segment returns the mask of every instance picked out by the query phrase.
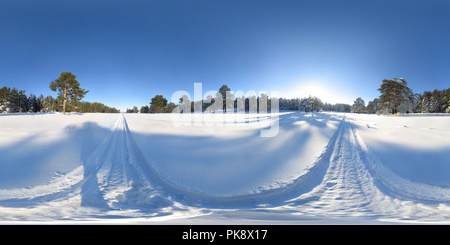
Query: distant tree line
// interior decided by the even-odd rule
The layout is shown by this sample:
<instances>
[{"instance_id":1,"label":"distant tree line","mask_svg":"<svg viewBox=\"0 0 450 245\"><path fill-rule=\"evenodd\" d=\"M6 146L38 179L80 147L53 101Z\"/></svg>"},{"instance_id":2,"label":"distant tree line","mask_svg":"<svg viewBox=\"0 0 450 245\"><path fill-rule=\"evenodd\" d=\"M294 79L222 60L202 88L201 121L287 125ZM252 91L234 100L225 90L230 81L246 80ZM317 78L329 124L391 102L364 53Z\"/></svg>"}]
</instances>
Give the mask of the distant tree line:
<instances>
[{"instance_id":1,"label":"distant tree line","mask_svg":"<svg viewBox=\"0 0 450 245\"><path fill-rule=\"evenodd\" d=\"M98 102L79 101L74 103L76 111L76 112L83 113L120 113L120 110L115 108L116 107L110 107L99 102Z\"/></svg>"},{"instance_id":2,"label":"distant tree line","mask_svg":"<svg viewBox=\"0 0 450 245\"><path fill-rule=\"evenodd\" d=\"M352 106L352 112L362 113L381 114L426 113L450 113L450 88L442 90L435 89L434 91L424 91L422 94L413 92L407 85L407 83L404 78L395 78L393 79L384 79L378 91L380 91L380 96L369 102L366 107L364 100L357 98Z\"/></svg>"},{"instance_id":3,"label":"distant tree line","mask_svg":"<svg viewBox=\"0 0 450 245\"><path fill-rule=\"evenodd\" d=\"M334 104L325 102L324 104L321 99L314 96L310 96L306 98L294 98L290 99L282 98L279 99L279 110L297 110L306 112L319 111L323 111L346 112L350 112L351 108L350 104L340 103L336 103Z\"/></svg>"},{"instance_id":4,"label":"distant tree line","mask_svg":"<svg viewBox=\"0 0 450 245\"><path fill-rule=\"evenodd\" d=\"M189 97L185 95L180 98L178 104L170 103L161 95L157 95L151 99L149 106L147 105L141 107L139 110L137 106L126 110L127 113L172 113L177 108L181 114L182 113L200 111L204 112L210 110L207 112L217 111L221 111L225 112L231 110L238 112L270 112L272 103L268 95L263 93L258 96L254 95L255 94L246 96L235 93L231 93L231 89L227 85L223 85L219 89L215 96L210 95L209 94L205 100L197 101L191 101ZM306 98L296 98L290 99L282 98L278 98L279 104L279 110L297 110L307 112L320 111L322 110L327 111L350 112L351 105L339 103L336 104L323 103L322 100L314 96L310 96ZM222 103L216 103L219 99Z\"/></svg>"},{"instance_id":5,"label":"distant tree line","mask_svg":"<svg viewBox=\"0 0 450 245\"><path fill-rule=\"evenodd\" d=\"M25 113L48 112L63 112L63 103L62 99L49 96L44 97L43 95L37 96L31 93L27 96L24 90L19 90L15 87L11 88L5 86L0 89L0 113ZM113 107L110 107L98 102L73 101L71 107L65 110L69 112L90 113L118 113L121 111Z\"/></svg>"},{"instance_id":6,"label":"distant tree line","mask_svg":"<svg viewBox=\"0 0 450 245\"><path fill-rule=\"evenodd\" d=\"M93 113L118 113L121 111L113 107L109 107L99 102L92 102L80 101L89 91L82 88L80 88L80 84L76 79L76 75L69 72L62 72L58 78L50 82L49 87L52 91L57 91L58 95L56 99L51 96L44 97L42 94L38 97L34 94L30 94L27 96L24 90L19 90L14 87L12 89L5 86L0 89L0 113L26 113L49 112L66 112Z\"/></svg>"},{"instance_id":7,"label":"distant tree line","mask_svg":"<svg viewBox=\"0 0 450 245\"><path fill-rule=\"evenodd\" d=\"M415 94L415 107L417 111L419 110L423 113L450 113L450 88L442 90L435 89L434 91L424 91L423 94Z\"/></svg>"},{"instance_id":8,"label":"distant tree line","mask_svg":"<svg viewBox=\"0 0 450 245\"><path fill-rule=\"evenodd\" d=\"M171 113L178 108L180 113L189 113L197 111L221 111L225 112L229 110L250 111L258 111L261 109L270 110L270 100L266 94L259 96L254 95L246 98L244 95L237 97L231 91L227 85L223 85L219 89L215 96L207 96L207 99L199 101L191 101L189 97L185 95L180 98L178 104L169 101L161 95L156 95L150 102L150 106L145 105L138 110L136 106L131 109L126 110L127 113ZM268 101L260 104L260 101ZM263 103L264 107L259 108Z\"/></svg>"},{"instance_id":9,"label":"distant tree line","mask_svg":"<svg viewBox=\"0 0 450 245\"><path fill-rule=\"evenodd\" d=\"M327 111L342 112L351 112L351 105L343 103L334 103L336 104L325 103L324 108L323 106L323 111Z\"/></svg>"},{"instance_id":10,"label":"distant tree line","mask_svg":"<svg viewBox=\"0 0 450 245\"><path fill-rule=\"evenodd\" d=\"M172 102L168 103L167 99L165 98L161 95L156 95L155 97L151 99L150 106L150 107L146 105L141 107L139 111L135 105L132 109L128 109L127 108L126 113L172 113L172 112L176 107L176 105Z\"/></svg>"}]
</instances>

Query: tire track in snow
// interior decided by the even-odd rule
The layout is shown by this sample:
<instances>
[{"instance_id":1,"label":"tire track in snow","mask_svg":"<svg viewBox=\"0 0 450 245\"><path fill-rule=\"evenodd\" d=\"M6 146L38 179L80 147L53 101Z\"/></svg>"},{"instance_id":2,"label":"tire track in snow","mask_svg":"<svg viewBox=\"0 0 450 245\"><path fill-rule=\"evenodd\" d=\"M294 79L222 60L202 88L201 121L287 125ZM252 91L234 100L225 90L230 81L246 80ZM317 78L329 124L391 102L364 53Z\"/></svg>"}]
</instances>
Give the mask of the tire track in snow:
<instances>
[{"instance_id":1,"label":"tire track in snow","mask_svg":"<svg viewBox=\"0 0 450 245\"><path fill-rule=\"evenodd\" d=\"M111 133L88 159L85 163L85 180L81 191L82 201L82 206L89 206L118 209L127 208L158 208L170 205L171 201L161 196L157 191L158 188L151 183L151 171L150 167L135 144L131 137L125 117L122 113L114 126Z\"/></svg>"},{"instance_id":2,"label":"tire track in snow","mask_svg":"<svg viewBox=\"0 0 450 245\"><path fill-rule=\"evenodd\" d=\"M329 166L321 183L310 192L286 202L292 209L307 213L314 213L320 215L375 217L398 219L435 219L439 220L443 217L450 217L450 208L447 204L450 200L450 190L433 186L417 183L404 179L385 168L375 155L371 153L349 121L345 119L340 127L336 141L326 150L332 152L329 161Z\"/></svg>"},{"instance_id":3,"label":"tire track in snow","mask_svg":"<svg viewBox=\"0 0 450 245\"><path fill-rule=\"evenodd\" d=\"M185 189L170 182L159 175L142 153L133 139L124 115L120 115L110 132L94 152L83 162L83 168L78 168L64 177L56 179L47 185L38 187L22 192L18 190L11 192L0 190L0 203L16 207L22 205L29 206L52 201L66 200L77 195L81 195L81 206L85 206L109 209L136 209L156 211L156 209L175 206L174 201L193 206L224 208L239 207L279 208L320 215L375 217L423 219L435 219L450 218L450 190L412 182L401 178L385 168L375 155L371 153L349 121L344 117L338 128L321 155L308 172L284 187L243 196L215 197Z\"/></svg>"},{"instance_id":4,"label":"tire track in snow","mask_svg":"<svg viewBox=\"0 0 450 245\"><path fill-rule=\"evenodd\" d=\"M345 118L339 129L338 136L333 146L327 149L330 153L329 166L321 183L315 187L312 191L292 200L294 204L301 204L303 210L310 212L324 214L340 214L345 215L349 213L368 214L372 213L367 207L370 203L370 197L376 189L370 176L363 166L359 158L351 132L349 122Z\"/></svg>"},{"instance_id":5,"label":"tire track in snow","mask_svg":"<svg viewBox=\"0 0 450 245\"><path fill-rule=\"evenodd\" d=\"M329 152L325 149L311 169L306 173L285 186L250 194L237 196L213 196L181 187L169 181L157 173L151 164L141 152L138 146L134 141L126 121L125 116L121 115L115 125L112 133L90 157L85 165L86 174L86 180L81 193L87 205L103 207L118 207L117 203L142 203L144 208L146 202L137 198L145 198L151 195L176 201L190 206L231 207L254 207L259 204L270 205L282 204L287 197L292 197L308 191L314 186L320 183L328 164ZM146 192L130 201L127 192L146 190ZM336 135L337 131L330 141L329 146L336 140Z\"/></svg>"},{"instance_id":6,"label":"tire track in snow","mask_svg":"<svg viewBox=\"0 0 450 245\"><path fill-rule=\"evenodd\" d=\"M138 148L134 145L124 116L121 114L114 124L107 135L91 155L84 160L81 166L70 172L56 178L47 184L30 188L21 188L10 190L0 190L0 206L21 207L31 207L46 203L64 201L77 196L81 196L81 206L109 209L116 209L128 206L132 208L142 204L146 208L167 206L171 202L164 198L160 197L148 180L148 176L143 175L144 171L141 167L146 164L145 159L141 159L141 155Z\"/></svg>"}]
</instances>

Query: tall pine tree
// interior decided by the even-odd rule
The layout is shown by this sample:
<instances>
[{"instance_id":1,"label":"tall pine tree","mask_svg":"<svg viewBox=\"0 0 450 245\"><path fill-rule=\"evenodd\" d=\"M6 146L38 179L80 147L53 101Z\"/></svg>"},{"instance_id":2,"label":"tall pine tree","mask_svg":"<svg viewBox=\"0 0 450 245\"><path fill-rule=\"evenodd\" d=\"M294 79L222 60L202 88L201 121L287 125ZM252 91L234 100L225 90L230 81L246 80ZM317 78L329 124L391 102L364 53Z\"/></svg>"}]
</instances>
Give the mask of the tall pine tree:
<instances>
[{"instance_id":1,"label":"tall pine tree","mask_svg":"<svg viewBox=\"0 0 450 245\"><path fill-rule=\"evenodd\" d=\"M166 99L161 95L156 95L155 97L151 99L149 111L151 112L149 113L163 113L165 112L165 108L167 105L167 99Z\"/></svg>"},{"instance_id":2,"label":"tall pine tree","mask_svg":"<svg viewBox=\"0 0 450 245\"><path fill-rule=\"evenodd\" d=\"M58 91L58 96L63 102L63 113L65 116L66 108L66 104L71 105L71 103L69 102L81 100L88 91L79 87L80 83L76 80L75 81L76 76L70 72L62 72L60 77L51 82L49 86L52 91Z\"/></svg>"},{"instance_id":3,"label":"tall pine tree","mask_svg":"<svg viewBox=\"0 0 450 245\"><path fill-rule=\"evenodd\" d=\"M407 86L407 82L402 78L395 78L390 80L386 79L383 80L379 90L381 94L379 100L379 105L383 107L382 109L386 112L393 114L399 113L412 112L412 100L413 94L411 89Z\"/></svg>"}]
</instances>

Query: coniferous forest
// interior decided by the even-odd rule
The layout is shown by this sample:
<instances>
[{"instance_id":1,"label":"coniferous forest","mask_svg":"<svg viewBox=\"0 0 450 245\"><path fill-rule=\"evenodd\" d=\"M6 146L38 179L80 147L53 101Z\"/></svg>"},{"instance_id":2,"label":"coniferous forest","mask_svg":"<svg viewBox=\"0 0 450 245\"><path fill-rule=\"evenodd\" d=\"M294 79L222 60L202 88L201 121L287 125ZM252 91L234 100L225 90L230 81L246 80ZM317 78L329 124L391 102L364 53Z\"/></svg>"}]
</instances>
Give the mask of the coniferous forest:
<instances>
[{"instance_id":1,"label":"coniferous forest","mask_svg":"<svg viewBox=\"0 0 450 245\"><path fill-rule=\"evenodd\" d=\"M357 99L352 107L352 112L361 112L375 114L394 114L417 113L450 113L450 88L440 90L436 89L432 91L424 91L422 94L418 93L414 93L407 85L405 78L395 78L393 79L384 79L378 91L380 91L380 97L368 102L367 107L362 99L362 101Z\"/></svg>"},{"instance_id":2,"label":"coniferous forest","mask_svg":"<svg viewBox=\"0 0 450 245\"><path fill-rule=\"evenodd\" d=\"M407 86L407 81L403 78L396 78L392 79L384 79L379 87L380 96L367 103L359 97L354 101L353 105L342 103L324 103L321 99L314 96L310 96L306 98L278 98L279 102L279 110L295 110L307 112L318 111L351 112L357 113L382 114L426 113L450 113L450 88L442 90L425 91L421 94L415 93ZM161 95L157 95L150 101L150 107L146 105L142 106L140 110L135 106L131 109L127 109L127 113L171 113L176 106L174 103L167 103L167 99ZM255 96L248 98L232 98L234 101L234 108L239 108L240 100L244 104L245 112L250 111L249 106L251 100L257 101L257 106L256 111L259 111L260 98L264 96L267 103L267 111L271 110L271 98L264 94L260 96ZM191 101L190 111L194 112L197 104L201 104L202 111L205 111L209 106L215 102L215 98L210 98L207 102L206 100L197 102ZM224 93L231 90L227 85L223 85L218 91L223 95L223 110L226 111L225 105L226 103ZM183 103L183 99L180 98L179 106Z\"/></svg>"},{"instance_id":3,"label":"coniferous forest","mask_svg":"<svg viewBox=\"0 0 450 245\"><path fill-rule=\"evenodd\" d=\"M90 91L80 88L80 84L76 79L76 75L69 72L62 72L58 78L51 82L49 88L53 91L58 91L58 95L55 99L50 95L44 98L42 94L38 97L31 93L27 96L25 90L19 90L15 87L11 88L5 86L0 89L0 113L31 113L62 112L67 112L90 113L118 113L121 111L113 107L110 107L98 102L93 102L81 101L85 94Z\"/></svg>"},{"instance_id":4,"label":"coniferous forest","mask_svg":"<svg viewBox=\"0 0 450 245\"><path fill-rule=\"evenodd\" d=\"M371 101L366 104L364 100L359 97L354 101L353 105L343 103L329 104L314 96L310 96L306 98L278 98L279 104L279 110L295 110L307 112L318 111L352 112L357 113L381 114L426 113L450 113L450 88L441 90L425 91L422 93L415 93L407 86L407 82L402 78L395 78L393 79L384 79L378 91L380 91L380 96ZM16 113L63 112L63 99L59 96L55 98L51 96L44 97L43 95L37 96L31 93L27 95L25 91L4 86L0 90L0 113ZM161 95L157 95L150 101L149 105L144 105L139 109L135 106L131 109L126 110L127 113L170 113L178 106L169 101ZM118 109L111 107L99 102L93 102L73 100L66 109L67 112L90 113L120 113ZM250 111L250 101L256 101L256 111L260 111L260 104L261 96L267 103L266 111L270 112L271 106L271 99L265 94L258 96L253 96L249 98L233 98L234 108L239 108L239 104L243 103L244 112ZM216 98L211 98L207 101L184 101L184 103L191 102L190 111L194 112L196 107L200 107L203 112L214 103ZM223 103L223 110L226 111L226 92L231 90L227 85L223 85L218 92L222 94ZM180 98L178 105L183 104L183 98Z\"/></svg>"},{"instance_id":5,"label":"coniferous forest","mask_svg":"<svg viewBox=\"0 0 450 245\"><path fill-rule=\"evenodd\" d=\"M307 112L322 111L350 112L352 107L348 104L340 103L333 104L327 103L323 103L321 99L314 96L310 96L305 98L278 98L279 104L279 110L295 110ZM242 111L247 112L253 111L258 112L263 108L269 113L271 110L271 98L266 94L262 94L259 96L254 95L247 97L235 97L233 93L231 93L231 98L227 99L231 100L234 108L239 111L239 108L243 108ZM168 103L167 99L160 95L156 95L150 102L150 108L148 105L142 106L139 110L137 106L135 106L131 109L126 110L127 113L171 113L177 106L172 102ZM197 108L203 112L204 112L214 104L218 97L216 96L215 98L211 97L206 100L198 101L190 101L187 97L183 98L180 98L178 105L190 103L190 112L194 112ZM226 105L227 103L226 92L232 90L226 85L222 85L218 91L223 101L222 100L223 111L227 111ZM260 101L266 101L268 105L260 108L261 104ZM250 107L253 102L255 104L255 108Z\"/></svg>"},{"instance_id":6,"label":"coniferous forest","mask_svg":"<svg viewBox=\"0 0 450 245\"><path fill-rule=\"evenodd\" d=\"M63 108L62 107L63 102L59 97L55 98L51 96L44 97L43 95L37 96L31 93L28 96L24 90L20 90L14 87L10 88L5 86L0 89L0 113L17 113L58 112L62 112ZM73 106L65 108L67 112L90 113L118 113L121 111L113 107L110 107L98 102L76 101L70 102Z\"/></svg>"}]
</instances>

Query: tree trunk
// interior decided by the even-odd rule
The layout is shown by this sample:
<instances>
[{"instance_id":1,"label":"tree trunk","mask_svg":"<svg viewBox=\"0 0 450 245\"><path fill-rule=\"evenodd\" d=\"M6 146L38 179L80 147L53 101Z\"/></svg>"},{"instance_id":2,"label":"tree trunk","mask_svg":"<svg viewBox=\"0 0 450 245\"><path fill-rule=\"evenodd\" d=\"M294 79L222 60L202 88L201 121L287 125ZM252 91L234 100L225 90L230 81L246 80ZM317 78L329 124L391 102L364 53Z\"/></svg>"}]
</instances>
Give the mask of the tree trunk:
<instances>
[{"instance_id":1,"label":"tree trunk","mask_svg":"<svg viewBox=\"0 0 450 245\"><path fill-rule=\"evenodd\" d=\"M67 88L64 88L64 94L63 109L63 115L65 115L65 108L67 93Z\"/></svg>"}]
</instances>

